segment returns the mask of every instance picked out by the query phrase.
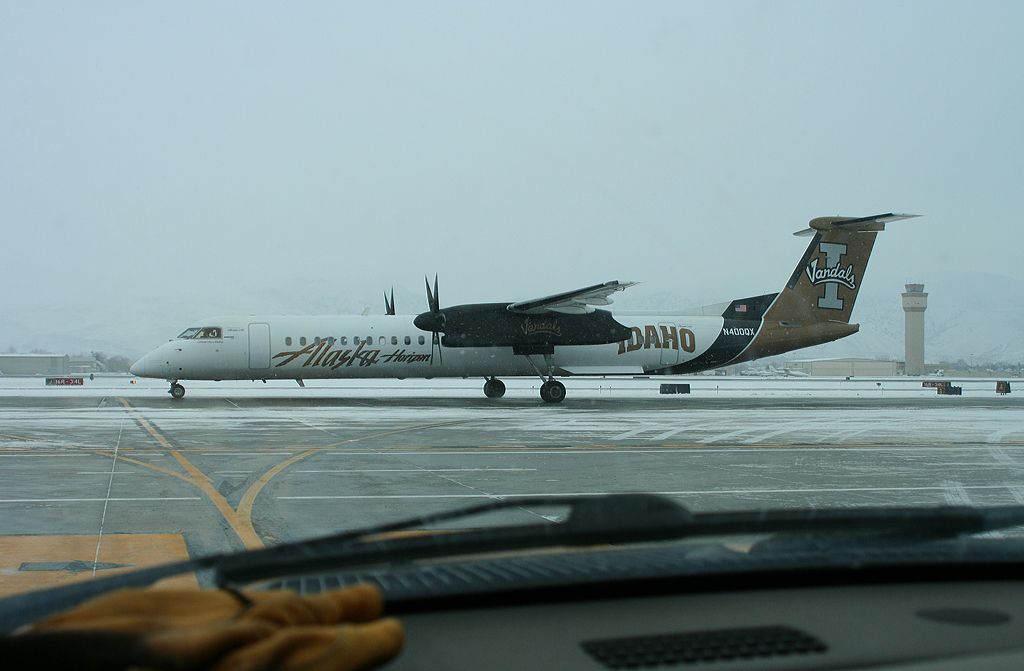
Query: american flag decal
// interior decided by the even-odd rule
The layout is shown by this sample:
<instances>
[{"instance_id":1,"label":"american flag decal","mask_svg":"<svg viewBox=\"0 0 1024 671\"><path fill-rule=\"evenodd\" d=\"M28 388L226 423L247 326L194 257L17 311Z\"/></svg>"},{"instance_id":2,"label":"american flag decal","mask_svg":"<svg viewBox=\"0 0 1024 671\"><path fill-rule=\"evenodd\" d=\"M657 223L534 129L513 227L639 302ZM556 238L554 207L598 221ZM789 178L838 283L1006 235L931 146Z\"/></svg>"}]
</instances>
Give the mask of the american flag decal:
<instances>
[{"instance_id":1,"label":"american flag decal","mask_svg":"<svg viewBox=\"0 0 1024 671\"><path fill-rule=\"evenodd\" d=\"M735 312L740 313L746 313L747 311L747 305L745 304L737 304L735 307Z\"/></svg>"}]
</instances>

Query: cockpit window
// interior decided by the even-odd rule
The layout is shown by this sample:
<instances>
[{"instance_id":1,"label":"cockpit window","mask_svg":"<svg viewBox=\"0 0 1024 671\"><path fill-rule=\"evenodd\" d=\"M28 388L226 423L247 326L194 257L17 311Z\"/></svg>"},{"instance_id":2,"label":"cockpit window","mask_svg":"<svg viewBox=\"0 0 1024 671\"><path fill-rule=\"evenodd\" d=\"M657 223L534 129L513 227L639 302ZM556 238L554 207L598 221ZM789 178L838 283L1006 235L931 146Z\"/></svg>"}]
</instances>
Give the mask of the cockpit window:
<instances>
[{"instance_id":1,"label":"cockpit window","mask_svg":"<svg viewBox=\"0 0 1024 671\"><path fill-rule=\"evenodd\" d=\"M218 339L222 337L222 327L194 327L185 330L177 337L180 339Z\"/></svg>"}]
</instances>

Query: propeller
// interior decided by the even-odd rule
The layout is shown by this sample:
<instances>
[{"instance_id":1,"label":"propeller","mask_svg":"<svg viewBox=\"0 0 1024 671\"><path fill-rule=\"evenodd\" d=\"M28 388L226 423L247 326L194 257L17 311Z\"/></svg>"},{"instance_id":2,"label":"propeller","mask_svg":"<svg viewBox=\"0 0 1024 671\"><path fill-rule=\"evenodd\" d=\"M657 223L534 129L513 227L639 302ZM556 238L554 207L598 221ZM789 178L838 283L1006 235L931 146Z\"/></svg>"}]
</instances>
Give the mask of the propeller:
<instances>
[{"instance_id":1,"label":"propeller","mask_svg":"<svg viewBox=\"0 0 1024 671\"><path fill-rule=\"evenodd\" d=\"M394 291L392 286L391 292L390 301L389 300L387 292L384 292L385 310L385 315L392 315L392 316L396 314L395 306Z\"/></svg>"},{"instance_id":2,"label":"propeller","mask_svg":"<svg viewBox=\"0 0 1024 671\"><path fill-rule=\"evenodd\" d=\"M429 312L422 313L414 319L414 325L422 330L430 331L432 335L430 364L433 365L434 348L437 347L439 363L443 363L443 359L439 332L444 331L445 321L445 315L440 311L439 302L438 279L436 273L432 291L428 278L425 277L425 282Z\"/></svg>"}]
</instances>

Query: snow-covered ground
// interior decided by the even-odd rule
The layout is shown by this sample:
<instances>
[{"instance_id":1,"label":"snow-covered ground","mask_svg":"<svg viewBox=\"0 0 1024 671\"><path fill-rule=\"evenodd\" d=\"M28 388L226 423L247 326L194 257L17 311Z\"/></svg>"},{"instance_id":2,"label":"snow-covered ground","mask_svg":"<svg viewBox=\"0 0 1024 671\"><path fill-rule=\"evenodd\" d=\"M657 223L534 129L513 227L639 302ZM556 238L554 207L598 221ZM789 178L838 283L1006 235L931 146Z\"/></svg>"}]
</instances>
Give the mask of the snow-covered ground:
<instances>
[{"instance_id":1,"label":"snow-covered ground","mask_svg":"<svg viewBox=\"0 0 1024 671\"><path fill-rule=\"evenodd\" d=\"M593 377L561 378L567 388L569 398L660 397L660 384L689 383L693 397L849 397L872 398L901 397L936 397L936 389L922 387L922 381L947 381L963 388L964 397L997 397L994 378L933 378L889 377L848 379L841 377L804 378L768 378L745 376L705 376L671 377L653 376L648 378L603 378ZM360 398L386 397L393 398L482 397L482 379L409 379L402 380L307 380L303 389L293 381L222 381L183 381L189 397L322 397ZM0 396L93 396L160 397L166 394L168 384L164 381L112 375L98 375L92 380L86 375L83 386L46 386L44 377L0 377ZM507 388L506 398L538 397L539 382L538 378L504 378ZM1024 393L1024 379L1010 379L1014 394Z\"/></svg>"}]
</instances>

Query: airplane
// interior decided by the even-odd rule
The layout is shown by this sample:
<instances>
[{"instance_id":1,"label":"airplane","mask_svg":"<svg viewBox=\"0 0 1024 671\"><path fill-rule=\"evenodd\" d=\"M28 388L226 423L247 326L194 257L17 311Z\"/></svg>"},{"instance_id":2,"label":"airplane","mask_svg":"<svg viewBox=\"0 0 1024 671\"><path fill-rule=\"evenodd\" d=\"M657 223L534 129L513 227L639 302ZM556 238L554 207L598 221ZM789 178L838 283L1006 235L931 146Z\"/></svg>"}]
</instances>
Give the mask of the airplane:
<instances>
[{"instance_id":1,"label":"airplane","mask_svg":"<svg viewBox=\"0 0 1024 671\"><path fill-rule=\"evenodd\" d=\"M596 307L610 305L612 296L636 283L611 281L536 299L441 307L436 275L433 287L426 281L428 311L415 315L396 315L393 295L385 297L385 316L224 316L204 320L139 359L129 370L136 376L169 380L171 397L181 400L186 392L181 380L294 379L303 387L306 379L483 377L485 397L501 398L506 390L500 376L540 376L542 401L559 404L566 396L565 385L556 378L578 375L669 375L690 374L825 343L857 333L860 326L849 321L876 236L888 223L920 215L888 213L864 217L827 216L811 219L808 228L793 235L813 237L785 286L779 292L737 299L697 315L628 316Z\"/></svg>"}]
</instances>

